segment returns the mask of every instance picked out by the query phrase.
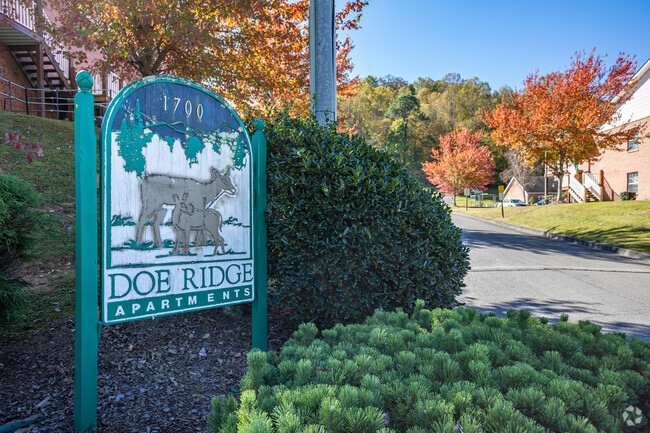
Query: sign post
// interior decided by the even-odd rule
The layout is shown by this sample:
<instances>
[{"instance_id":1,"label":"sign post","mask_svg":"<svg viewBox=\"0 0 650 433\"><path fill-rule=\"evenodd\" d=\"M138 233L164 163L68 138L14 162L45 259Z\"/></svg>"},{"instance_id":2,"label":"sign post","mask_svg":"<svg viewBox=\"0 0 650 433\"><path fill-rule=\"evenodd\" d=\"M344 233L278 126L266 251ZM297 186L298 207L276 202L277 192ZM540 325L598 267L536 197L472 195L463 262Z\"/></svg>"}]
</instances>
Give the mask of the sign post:
<instances>
[{"instance_id":1,"label":"sign post","mask_svg":"<svg viewBox=\"0 0 650 433\"><path fill-rule=\"evenodd\" d=\"M501 208L502 218L504 218L503 202L504 194L504 187L503 185L499 185L498 188L499 195L499 199L501 202Z\"/></svg>"},{"instance_id":2,"label":"sign post","mask_svg":"<svg viewBox=\"0 0 650 433\"><path fill-rule=\"evenodd\" d=\"M266 158L267 148L267 141L263 133L264 123L259 119L254 122L255 132L253 136L254 167L256 182L254 187L255 205L255 250L257 254L255 265L255 297L252 307L252 347L263 351L267 351L267 230L265 217L267 205Z\"/></svg>"},{"instance_id":3,"label":"sign post","mask_svg":"<svg viewBox=\"0 0 650 433\"><path fill-rule=\"evenodd\" d=\"M98 346L97 293L97 162L96 139L94 119L94 99L90 91L94 81L88 72L82 71L75 78L80 90L75 97L75 179L76 223L75 336L75 349L74 424L77 432L86 432L96 427L97 398L97 350Z\"/></svg>"},{"instance_id":4,"label":"sign post","mask_svg":"<svg viewBox=\"0 0 650 433\"><path fill-rule=\"evenodd\" d=\"M101 295L101 321L97 322L97 224L96 147L91 76L85 71L76 77L81 90L75 98L76 179L77 193L77 288L75 386L75 428L80 433L96 427L98 326L243 303L252 302L252 347L263 350L267 349L267 320L266 141L261 120L257 120L252 141L241 118L223 99L199 84L175 77L156 76L143 78L123 88L109 105L102 124L101 143L102 164Z\"/></svg>"},{"instance_id":5,"label":"sign post","mask_svg":"<svg viewBox=\"0 0 650 433\"><path fill-rule=\"evenodd\" d=\"M334 0L309 0L309 7L310 88L311 102L311 111L322 126L329 120L336 121L337 110L336 71L336 38L335 7Z\"/></svg>"}]
</instances>

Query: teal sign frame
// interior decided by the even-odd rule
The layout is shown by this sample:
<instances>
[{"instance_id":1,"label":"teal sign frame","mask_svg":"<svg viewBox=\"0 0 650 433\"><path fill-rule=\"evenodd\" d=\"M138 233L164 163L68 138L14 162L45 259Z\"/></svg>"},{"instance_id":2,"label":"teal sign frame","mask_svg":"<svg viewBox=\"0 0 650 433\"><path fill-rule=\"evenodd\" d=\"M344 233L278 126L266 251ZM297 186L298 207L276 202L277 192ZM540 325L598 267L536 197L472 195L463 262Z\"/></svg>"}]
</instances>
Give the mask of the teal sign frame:
<instances>
[{"instance_id":1,"label":"teal sign frame","mask_svg":"<svg viewBox=\"0 0 650 433\"><path fill-rule=\"evenodd\" d=\"M100 318L98 322L97 253L97 166L92 77L86 71L76 75L80 92L75 96L76 227L75 429L82 433L96 428L97 389L97 356L100 331L103 325L252 301L252 347L265 351L267 347L266 142L261 119L254 122L255 134L250 138L241 117L224 100L202 85L176 77L163 76L147 77L127 85L111 102L102 125L100 152L102 156L102 207L101 211L102 241Z\"/></svg>"},{"instance_id":2,"label":"teal sign frame","mask_svg":"<svg viewBox=\"0 0 650 433\"><path fill-rule=\"evenodd\" d=\"M256 233L253 221L253 156L251 140L240 117L228 104L205 87L176 77L156 76L135 81L120 91L107 110L102 127L103 158L102 231L102 321L106 324L123 322L253 301L255 252L252 244Z\"/></svg>"}]
</instances>

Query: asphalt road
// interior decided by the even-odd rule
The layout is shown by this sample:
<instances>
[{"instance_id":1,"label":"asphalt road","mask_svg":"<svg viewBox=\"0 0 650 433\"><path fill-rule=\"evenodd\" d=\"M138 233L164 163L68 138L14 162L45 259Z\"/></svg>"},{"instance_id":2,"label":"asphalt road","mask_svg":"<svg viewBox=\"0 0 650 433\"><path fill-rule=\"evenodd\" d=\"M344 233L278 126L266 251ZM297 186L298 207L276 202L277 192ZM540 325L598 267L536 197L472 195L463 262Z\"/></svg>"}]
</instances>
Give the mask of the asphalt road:
<instances>
[{"instance_id":1,"label":"asphalt road","mask_svg":"<svg viewBox=\"0 0 650 433\"><path fill-rule=\"evenodd\" d=\"M463 243L470 248L471 270L465 280L466 286L458 300L483 312L494 312L499 316L504 316L509 309L528 309L535 317L547 317L555 324L563 313L569 314L569 322L576 323L581 320L588 320L603 326L603 330L609 332L625 332L628 337L638 337L650 342L650 261L639 260L562 241L526 234L469 217L454 211L452 218L455 224L463 230Z\"/></svg>"}]
</instances>

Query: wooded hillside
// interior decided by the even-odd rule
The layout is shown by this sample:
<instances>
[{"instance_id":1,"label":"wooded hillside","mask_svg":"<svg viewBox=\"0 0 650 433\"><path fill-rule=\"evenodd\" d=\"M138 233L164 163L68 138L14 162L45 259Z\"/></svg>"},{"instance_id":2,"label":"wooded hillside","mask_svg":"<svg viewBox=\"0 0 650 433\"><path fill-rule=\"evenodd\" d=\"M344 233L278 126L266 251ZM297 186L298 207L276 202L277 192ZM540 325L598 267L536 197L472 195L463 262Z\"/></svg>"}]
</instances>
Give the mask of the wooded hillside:
<instances>
[{"instance_id":1,"label":"wooded hillside","mask_svg":"<svg viewBox=\"0 0 650 433\"><path fill-rule=\"evenodd\" d=\"M431 149L439 147L441 137L459 128L466 128L474 131L490 129L479 120L484 110L493 109L511 89L504 88L494 92L488 84L475 77L465 80L458 74L447 74L442 79L420 78L411 83L393 76L379 77L369 76L362 80L355 95L339 104L339 124L342 130L363 135L373 147L389 152L396 159L404 163L411 174L425 185L430 185L423 174L421 163L430 159ZM488 134L485 134L481 144L488 146L495 160L498 172L508 166L503 155L504 150L496 146Z\"/></svg>"}]
</instances>

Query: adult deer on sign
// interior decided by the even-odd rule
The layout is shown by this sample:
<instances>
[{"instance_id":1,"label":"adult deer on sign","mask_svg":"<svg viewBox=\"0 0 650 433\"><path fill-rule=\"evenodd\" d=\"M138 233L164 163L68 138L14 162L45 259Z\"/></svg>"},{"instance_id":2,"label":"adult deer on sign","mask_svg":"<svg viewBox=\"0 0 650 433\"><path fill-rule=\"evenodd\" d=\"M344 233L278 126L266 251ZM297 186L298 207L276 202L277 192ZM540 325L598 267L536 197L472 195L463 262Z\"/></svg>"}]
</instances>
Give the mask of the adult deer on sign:
<instances>
[{"instance_id":1,"label":"adult deer on sign","mask_svg":"<svg viewBox=\"0 0 650 433\"><path fill-rule=\"evenodd\" d=\"M192 203L196 209L204 210L223 194L236 195L236 189L231 180L231 167L222 175L215 168L211 168L211 179L207 181L201 181L196 179L156 174L149 175L143 179L141 186L141 195L142 205L136 235L136 242L140 245L147 222L151 223L155 244L162 248L163 244L161 239L159 226L166 212L161 212L164 205L176 205L175 197L184 197L186 203Z\"/></svg>"}]
</instances>

